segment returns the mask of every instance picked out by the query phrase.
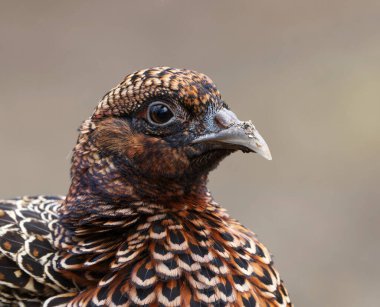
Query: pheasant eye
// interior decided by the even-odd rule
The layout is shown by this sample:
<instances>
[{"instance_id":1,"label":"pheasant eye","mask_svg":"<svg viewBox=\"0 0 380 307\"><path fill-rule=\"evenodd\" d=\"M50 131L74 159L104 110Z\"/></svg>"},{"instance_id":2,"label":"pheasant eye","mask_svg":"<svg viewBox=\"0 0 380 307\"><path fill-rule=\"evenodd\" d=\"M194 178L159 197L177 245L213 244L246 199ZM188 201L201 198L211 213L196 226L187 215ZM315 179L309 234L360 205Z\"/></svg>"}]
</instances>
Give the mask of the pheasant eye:
<instances>
[{"instance_id":1,"label":"pheasant eye","mask_svg":"<svg viewBox=\"0 0 380 307\"><path fill-rule=\"evenodd\" d=\"M147 116L149 121L154 124L162 125L167 123L175 116L169 107L169 106L161 102L154 102L149 106Z\"/></svg>"}]
</instances>

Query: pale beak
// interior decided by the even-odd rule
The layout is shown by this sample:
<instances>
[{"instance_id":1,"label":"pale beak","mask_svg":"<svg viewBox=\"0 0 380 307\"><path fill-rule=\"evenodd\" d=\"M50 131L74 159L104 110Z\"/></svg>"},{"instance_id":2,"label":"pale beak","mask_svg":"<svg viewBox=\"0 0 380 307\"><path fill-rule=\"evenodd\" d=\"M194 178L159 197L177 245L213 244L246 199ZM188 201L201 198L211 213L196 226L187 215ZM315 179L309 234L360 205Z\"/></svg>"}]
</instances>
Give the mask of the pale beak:
<instances>
[{"instance_id":1,"label":"pale beak","mask_svg":"<svg viewBox=\"0 0 380 307\"><path fill-rule=\"evenodd\" d=\"M244 121L246 122L239 121L234 113L223 108L215 117L216 121L221 125L227 128L214 133L210 133L199 137L194 140L193 143L214 143L228 149L238 149L244 152L254 152L269 160L273 160L268 146L251 121Z\"/></svg>"}]
</instances>

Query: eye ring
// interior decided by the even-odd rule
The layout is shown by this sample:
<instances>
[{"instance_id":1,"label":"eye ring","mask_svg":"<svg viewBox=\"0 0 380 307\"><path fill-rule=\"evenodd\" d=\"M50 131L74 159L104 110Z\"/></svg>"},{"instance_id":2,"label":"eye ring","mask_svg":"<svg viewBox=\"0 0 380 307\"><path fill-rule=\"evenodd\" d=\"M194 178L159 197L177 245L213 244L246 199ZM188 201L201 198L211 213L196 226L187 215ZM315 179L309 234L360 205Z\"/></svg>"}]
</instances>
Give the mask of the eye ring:
<instances>
[{"instance_id":1,"label":"eye ring","mask_svg":"<svg viewBox=\"0 0 380 307\"><path fill-rule=\"evenodd\" d=\"M165 125L172 121L174 117L174 114L169 105L165 103L160 101L157 101L150 104L147 111L147 118L150 123L161 126Z\"/></svg>"}]
</instances>

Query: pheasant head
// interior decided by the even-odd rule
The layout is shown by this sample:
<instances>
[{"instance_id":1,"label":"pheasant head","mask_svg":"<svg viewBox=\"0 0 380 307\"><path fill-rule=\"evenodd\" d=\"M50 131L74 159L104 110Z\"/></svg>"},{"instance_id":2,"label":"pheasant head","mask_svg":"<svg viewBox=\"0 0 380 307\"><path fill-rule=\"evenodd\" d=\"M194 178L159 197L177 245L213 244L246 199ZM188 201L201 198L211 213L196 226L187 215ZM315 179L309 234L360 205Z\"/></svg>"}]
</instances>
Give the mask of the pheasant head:
<instances>
[{"instance_id":1,"label":"pheasant head","mask_svg":"<svg viewBox=\"0 0 380 307\"><path fill-rule=\"evenodd\" d=\"M105 95L90 118L83 123L73 156L71 172L72 180L69 192L60 209L59 224L54 234L54 244L61 252L55 265L63 275L80 286L81 291L67 294L72 306L95 306L133 304L140 306L200 306L221 302L235 306L274 306L291 306L278 274L272 266L270 254L251 232L229 216L212 198L206 187L208 173L224 158L235 151L253 152L271 160L268 146L251 122L240 121L224 101L212 80L203 74L188 70L160 67L134 72Z\"/></svg>"},{"instance_id":2,"label":"pheasant head","mask_svg":"<svg viewBox=\"0 0 380 307\"><path fill-rule=\"evenodd\" d=\"M208 173L225 157L234 151L255 152L271 160L271 156L267 145L251 122L241 122L223 100L215 85L210 78L203 74L188 70L160 67L139 71L129 75L120 83L105 95L90 118L82 125L78 143L74 152L72 174L76 188L80 188L81 192L96 194L102 197L135 200L161 200L176 199L185 196L193 190L203 187Z\"/></svg>"}]
</instances>

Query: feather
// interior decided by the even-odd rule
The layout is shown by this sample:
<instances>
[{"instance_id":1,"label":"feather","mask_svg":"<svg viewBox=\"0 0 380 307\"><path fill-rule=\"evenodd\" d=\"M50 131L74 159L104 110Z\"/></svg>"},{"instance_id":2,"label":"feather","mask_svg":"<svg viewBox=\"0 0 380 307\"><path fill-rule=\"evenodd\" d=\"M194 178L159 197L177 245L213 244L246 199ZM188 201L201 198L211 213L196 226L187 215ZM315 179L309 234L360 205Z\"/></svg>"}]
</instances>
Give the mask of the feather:
<instances>
[{"instance_id":1,"label":"feather","mask_svg":"<svg viewBox=\"0 0 380 307\"><path fill-rule=\"evenodd\" d=\"M213 82L206 75L189 70L158 67L136 72L130 75L103 97L91 117L83 123L73 155L71 169L72 181L67 197L44 196L26 197L0 201L0 306L7 306L198 306L292 306L285 287L273 265L270 253L252 232L230 217L214 200L206 187L208 173L225 157L236 150L251 151L255 148L268 158L270 154L268 149L259 151L257 146L266 144L250 122L236 122L237 118L224 101ZM231 144L238 135L241 143ZM252 138L261 143L253 147Z\"/></svg>"}]
</instances>

